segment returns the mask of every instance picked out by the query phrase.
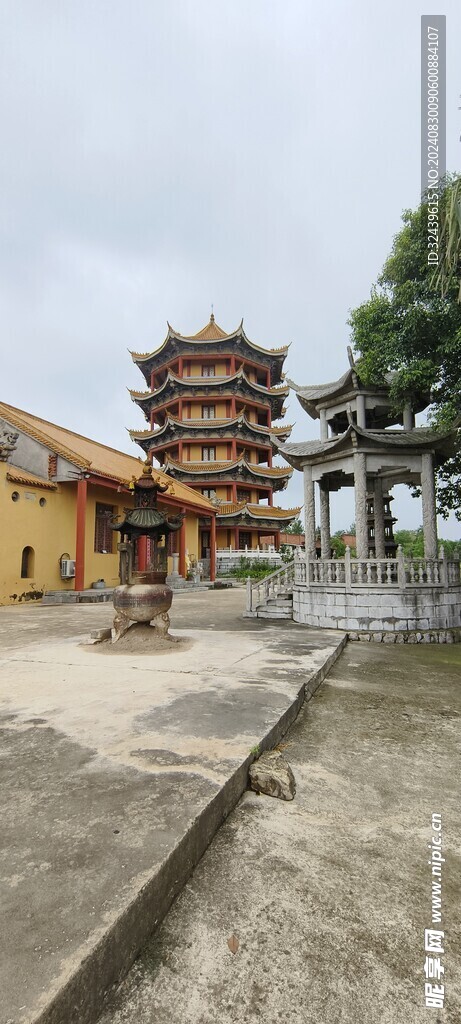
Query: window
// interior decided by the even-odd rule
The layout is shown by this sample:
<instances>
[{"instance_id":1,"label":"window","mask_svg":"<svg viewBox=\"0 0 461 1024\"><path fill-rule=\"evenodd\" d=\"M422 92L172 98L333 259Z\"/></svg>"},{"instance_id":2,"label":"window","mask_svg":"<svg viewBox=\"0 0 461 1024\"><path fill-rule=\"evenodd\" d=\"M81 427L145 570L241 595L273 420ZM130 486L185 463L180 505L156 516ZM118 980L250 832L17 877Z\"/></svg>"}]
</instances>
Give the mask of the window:
<instances>
[{"instance_id":1,"label":"window","mask_svg":"<svg viewBox=\"0 0 461 1024\"><path fill-rule=\"evenodd\" d=\"M251 501L251 493L249 490L245 490L237 489L237 500L238 502L242 502L244 501L248 503Z\"/></svg>"},{"instance_id":2,"label":"window","mask_svg":"<svg viewBox=\"0 0 461 1024\"><path fill-rule=\"evenodd\" d=\"M202 419L215 419L215 405L203 405L202 408Z\"/></svg>"},{"instance_id":3,"label":"window","mask_svg":"<svg viewBox=\"0 0 461 1024\"><path fill-rule=\"evenodd\" d=\"M94 548L95 552L104 553L112 553L113 547L113 532L110 528L110 522L114 514L114 507L97 502L95 514L95 533Z\"/></svg>"},{"instance_id":4,"label":"window","mask_svg":"<svg viewBox=\"0 0 461 1024\"><path fill-rule=\"evenodd\" d=\"M216 498L216 492L214 489L210 488L206 488L202 490L203 497L204 496L209 499L213 499Z\"/></svg>"},{"instance_id":5,"label":"window","mask_svg":"<svg viewBox=\"0 0 461 1024\"><path fill-rule=\"evenodd\" d=\"M22 550L21 565L21 578L31 579L34 575L34 563L35 557L34 548L27 546Z\"/></svg>"},{"instance_id":6,"label":"window","mask_svg":"<svg viewBox=\"0 0 461 1024\"><path fill-rule=\"evenodd\" d=\"M215 377L215 365L204 365L206 366L202 366L202 377Z\"/></svg>"},{"instance_id":7,"label":"window","mask_svg":"<svg viewBox=\"0 0 461 1024\"><path fill-rule=\"evenodd\" d=\"M216 452L215 447L202 447L202 461L206 462L211 461L209 462L214 462L216 458Z\"/></svg>"}]
</instances>

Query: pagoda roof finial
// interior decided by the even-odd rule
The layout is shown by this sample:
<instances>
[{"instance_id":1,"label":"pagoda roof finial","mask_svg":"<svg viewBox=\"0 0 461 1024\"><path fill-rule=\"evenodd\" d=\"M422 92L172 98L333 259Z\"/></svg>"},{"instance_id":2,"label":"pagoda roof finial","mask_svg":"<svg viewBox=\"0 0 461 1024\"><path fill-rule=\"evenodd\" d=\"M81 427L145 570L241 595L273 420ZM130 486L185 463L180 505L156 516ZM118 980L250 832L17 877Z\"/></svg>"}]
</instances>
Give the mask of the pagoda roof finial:
<instances>
[{"instance_id":1,"label":"pagoda roof finial","mask_svg":"<svg viewBox=\"0 0 461 1024\"><path fill-rule=\"evenodd\" d=\"M215 322L214 311L214 305L215 304L211 303L211 308L210 323L214 323Z\"/></svg>"}]
</instances>

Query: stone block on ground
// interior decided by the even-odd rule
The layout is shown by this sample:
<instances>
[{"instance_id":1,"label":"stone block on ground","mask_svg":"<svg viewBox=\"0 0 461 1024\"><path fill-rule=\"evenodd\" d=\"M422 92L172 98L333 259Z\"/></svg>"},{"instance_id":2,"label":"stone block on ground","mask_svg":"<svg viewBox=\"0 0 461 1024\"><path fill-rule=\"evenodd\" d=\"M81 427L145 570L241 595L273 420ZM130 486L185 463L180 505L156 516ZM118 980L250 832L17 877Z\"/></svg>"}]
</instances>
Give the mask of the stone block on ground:
<instances>
[{"instance_id":1,"label":"stone block on ground","mask_svg":"<svg viewBox=\"0 0 461 1024\"><path fill-rule=\"evenodd\" d=\"M279 751L270 751L262 754L260 758L249 767L250 787L255 791L273 797L286 800L292 800L296 792L296 785L293 773L289 764Z\"/></svg>"}]
</instances>

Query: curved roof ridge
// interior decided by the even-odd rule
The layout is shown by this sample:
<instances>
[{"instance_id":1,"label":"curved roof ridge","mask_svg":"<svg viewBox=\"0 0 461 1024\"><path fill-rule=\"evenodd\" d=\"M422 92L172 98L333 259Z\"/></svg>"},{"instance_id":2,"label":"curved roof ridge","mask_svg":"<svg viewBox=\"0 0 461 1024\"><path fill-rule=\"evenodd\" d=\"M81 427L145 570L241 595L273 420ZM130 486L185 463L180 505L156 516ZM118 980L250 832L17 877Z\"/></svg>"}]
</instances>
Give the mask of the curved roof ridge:
<instances>
[{"instance_id":1,"label":"curved roof ridge","mask_svg":"<svg viewBox=\"0 0 461 1024\"><path fill-rule=\"evenodd\" d=\"M230 333L226 333L216 322L213 314L211 314L210 320L200 331L193 335L184 335L174 329L167 320L167 335L159 347L147 353L141 353L130 350L129 351L134 362L141 362L160 354L171 339L181 340L191 342L207 342L220 341L234 338L240 334L249 347L267 355L279 357L287 353L291 343L277 348L264 348L251 341L246 334L243 327L243 317L237 328Z\"/></svg>"}]
</instances>

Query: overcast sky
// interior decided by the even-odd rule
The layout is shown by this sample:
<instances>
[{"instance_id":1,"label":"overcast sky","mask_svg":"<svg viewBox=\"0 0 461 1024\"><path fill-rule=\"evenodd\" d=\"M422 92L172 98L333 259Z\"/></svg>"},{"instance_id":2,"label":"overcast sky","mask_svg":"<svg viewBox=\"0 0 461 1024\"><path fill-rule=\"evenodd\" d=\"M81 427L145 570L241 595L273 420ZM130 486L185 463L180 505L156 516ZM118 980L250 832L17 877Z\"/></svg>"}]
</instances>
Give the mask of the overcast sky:
<instances>
[{"instance_id":1,"label":"overcast sky","mask_svg":"<svg viewBox=\"0 0 461 1024\"><path fill-rule=\"evenodd\" d=\"M285 372L299 384L320 383L345 371L348 310L366 299L399 228L401 210L418 204L420 185L420 17L429 7L413 0L376 5L367 0L317 4L299 0L0 0L0 225L1 399L137 456L143 452L127 437L126 428L144 426L141 412L130 400L126 387L143 388L143 379L126 350L150 351L164 340L167 320L183 333L194 333L208 321L212 302L219 325L230 332L244 316L245 331L259 345L273 347L292 342ZM449 170L460 170L461 92L459 49L461 22L459 2L431 3L431 13L447 13L447 162ZM318 424L309 420L293 395L286 420L296 423L292 441L317 436ZM421 523L420 504L399 487L394 509L404 527ZM351 491L333 496L333 528L348 527L354 517ZM302 476L295 472L279 503L289 508L302 501ZM460 536L459 523L442 526L444 536Z\"/></svg>"}]
</instances>

